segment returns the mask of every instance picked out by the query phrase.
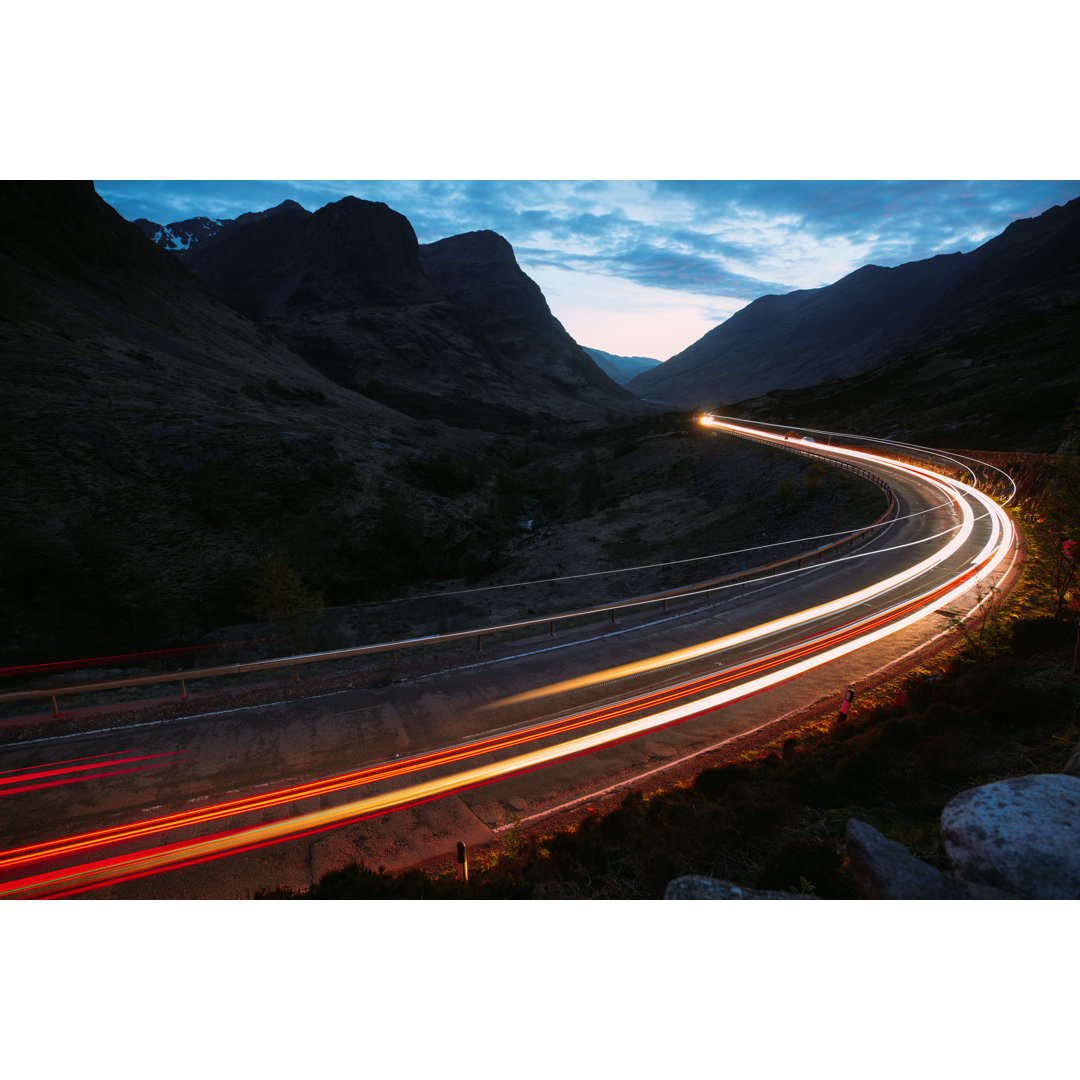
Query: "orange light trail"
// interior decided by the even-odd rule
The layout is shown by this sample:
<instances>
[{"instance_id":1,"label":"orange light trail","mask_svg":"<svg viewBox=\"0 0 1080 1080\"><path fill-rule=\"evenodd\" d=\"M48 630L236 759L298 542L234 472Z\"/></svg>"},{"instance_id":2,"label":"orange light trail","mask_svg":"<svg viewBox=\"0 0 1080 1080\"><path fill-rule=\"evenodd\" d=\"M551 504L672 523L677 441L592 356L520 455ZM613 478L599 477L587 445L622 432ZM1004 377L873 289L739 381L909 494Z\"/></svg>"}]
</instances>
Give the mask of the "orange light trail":
<instances>
[{"instance_id":1,"label":"orange light trail","mask_svg":"<svg viewBox=\"0 0 1080 1080\"><path fill-rule=\"evenodd\" d=\"M13 867L227 817L410 773L439 764L450 764L496 750L510 749L553 734L565 734L589 725L657 707L752 676L758 678L693 702L531 753L343 805L201 839L0 884L0 897L63 895L257 847L369 817L542 766L560 758L578 755L678 722L749 695L810 668L894 631L896 626L880 626L897 615L907 624L957 593L957 587L945 586L886 615L873 616L768 657L625 702L500 736L322 781L162 818L8 852L0 867ZM825 643L832 646L824 656L809 657ZM975 576L974 567L963 576Z\"/></svg>"},{"instance_id":2,"label":"orange light trail","mask_svg":"<svg viewBox=\"0 0 1080 1080\"><path fill-rule=\"evenodd\" d=\"M828 602L760 625L687 648L592 673L501 699L487 708L523 702L628 676L643 673L715 653L854 606L884 593L932 570L956 552L966 541L974 528L974 516L970 508L942 478L917 468L889 462L937 487L959 513L961 521L950 540L929 557L890 578ZM738 434L763 434L783 445L783 437L741 427L704 416L698 420L704 426L731 431ZM846 456L880 462L880 458L851 450Z\"/></svg>"},{"instance_id":3,"label":"orange light trail","mask_svg":"<svg viewBox=\"0 0 1080 1080\"><path fill-rule=\"evenodd\" d=\"M965 593L994 570L1011 550L1014 535L1010 519L993 501L958 481L947 482L984 505L992 520L990 539L962 573L924 594L763 656L619 703L394 762L388 762L330 778L189 811L13 849L0 855L0 869L14 869L164 833L457 763L641 713L638 718L512 757L398 789L292 817L60 870L52 870L0 884L0 897L64 896L120 881L264 846L399 809L585 753L673 724L758 692L903 629ZM646 662L654 667L706 654L721 641L750 640L806 620L805 612L723 639ZM818 616L848 608L872 588L811 609ZM964 540L970 535L973 515L967 501L959 500ZM913 575L906 571L888 581L910 580ZM941 551L923 563L942 561ZM609 678L619 667L593 679ZM950 541L950 554L960 546Z\"/></svg>"}]
</instances>

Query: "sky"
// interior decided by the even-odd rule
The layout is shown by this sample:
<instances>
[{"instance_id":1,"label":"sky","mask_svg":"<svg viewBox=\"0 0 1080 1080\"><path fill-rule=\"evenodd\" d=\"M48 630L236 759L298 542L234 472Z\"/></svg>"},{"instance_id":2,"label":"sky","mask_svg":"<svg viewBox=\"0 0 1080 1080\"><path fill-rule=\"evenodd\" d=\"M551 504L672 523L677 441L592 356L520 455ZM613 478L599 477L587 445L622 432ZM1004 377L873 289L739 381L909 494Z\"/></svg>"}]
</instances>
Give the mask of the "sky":
<instances>
[{"instance_id":1,"label":"sky","mask_svg":"<svg viewBox=\"0 0 1080 1080\"><path fill-rule=\"evenodd\" d=\"M329 181L98 180L97 192L129 221L140 217L166 224L193 217L232 218L293 199L311 212L348 195L385 203L409 219L421 244L473 230L492 229L512 243L519 266L540 286L554 314L579 344L619 355L669 359L758 296L827 286L866 263L889 267L943 253L968 252L1004 230L1014 220L1031 217L1080 195L1080 181L748 181L714 180L658 181L553 180Z\"/></svg>"}]
</instances>

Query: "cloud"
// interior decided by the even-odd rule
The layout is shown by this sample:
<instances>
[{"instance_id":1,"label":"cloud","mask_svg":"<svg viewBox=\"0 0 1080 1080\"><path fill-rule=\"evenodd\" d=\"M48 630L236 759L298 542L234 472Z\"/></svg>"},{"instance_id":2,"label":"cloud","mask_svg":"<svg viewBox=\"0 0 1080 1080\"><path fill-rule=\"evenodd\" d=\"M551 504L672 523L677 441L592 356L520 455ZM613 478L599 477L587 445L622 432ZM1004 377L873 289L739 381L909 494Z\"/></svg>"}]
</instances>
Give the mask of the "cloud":
<instances>
[{"instance_id":1,"label":"cloud","mask_svg":"<svg viewBox=\"0 0 1080 1080\"><path fill-rule=\"evenodd\" d=\"M726 214L737 233L737 222L771 223L772 228L794 239L799 237L806 248L826 246L829 239L840 238L853 250L865 248L872 260L884 265L895 265L945 252L971 250L1018 218L1035 216L1056 203L1064 203L1080 194L1078 181L919 181L659 181L658 195L683 200L697 228Z\"/></svg>"},{"instance_id":2,"label":"cloud","mask_svg":"<svg viewBox=\"0 0 1080 1080\"><path fill-rule=\"evenodd\" d=\"M710 295L731 296L751 300L766 293L784 293L790 291L792 287L729 271L719 259L705 257L649 243L644 243L601 261L607 272L650 286Z\"/></svg>"}]
</instances>

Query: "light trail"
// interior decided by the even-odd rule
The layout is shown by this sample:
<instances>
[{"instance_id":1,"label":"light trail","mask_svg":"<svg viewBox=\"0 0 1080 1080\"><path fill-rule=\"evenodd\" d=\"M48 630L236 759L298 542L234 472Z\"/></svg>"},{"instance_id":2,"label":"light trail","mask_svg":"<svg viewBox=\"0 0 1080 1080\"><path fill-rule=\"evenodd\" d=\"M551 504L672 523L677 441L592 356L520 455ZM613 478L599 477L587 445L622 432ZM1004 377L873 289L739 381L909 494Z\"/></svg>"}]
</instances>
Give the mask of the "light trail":
<instances>
[{"instance_id":1,"label":"light trail","mask_svg":"<svg viewBox=\"0 0 1080 1080\"><path fill-rule=\"evenodd\" d=\"M53 867L0 885L0 897L63 896L295 838L427 801L593 751L702 714L796 676L904 629L969 591L995 571L1014 545L1012 520L993 501L969 485L909 466L902 467L947 494L961 520L952 539L930 557L872 586L760 626L633 665L625 665L588 677L594 682L702 656L842 612L911 581L942 563L970 539L976 519L968 499L978 503L990 518L989 536L979 552L956 574L919 595L724 669L606 706L397 761L387 762L335 777L138 822L20 847L0 854L0 869L24 873L36 864L53 863ZM307 799L408 776L421 771L456 765L481 756L513 751L545 739L558 739L549 746L315 811L61 869L54 868L56 861L186 828L205 825ZM573 680L537 691L534 697L584 683ZM619 722L581 735L582 729ZM852 455L875 460L859 451L846 451Z\"/></svg>"},{"instance_id":2,"label":"light trail","mask_svg":"<svg viewBox=\"0 0 1080 1080\"><path fill-rule=\"evenodd\" d=\"M945 481L913 466L896 466L929 482L938 489L960 514L960 526L946 531L953 534L951 539L932 555L892 577L847 595L751 628L690 647L567 680L508 697L492 704L489 708L524 702L629 676L644 673L723 651L737 645L760 639L794 626L813 621L822 616L849 608L881 595L934 569L962 547L974 529L974 516L968 503L960 499ZM704 416L699 421L703 426L730 431L737 434L762 434L782 444L789 440ZM858 451L849 451L844 455L879 464L881 459Z\"/></svg>"},{"instance_id":3,"label":"light trail","mask_svg":"<svg viewBox=\"0 0 1080 1080\"><path fill-rule=\"evenodd\" d=\"M987 568L971 568L960 585L931 593L906 617L861 634L833 634L839 644L751 680L707 696L609 728L506 759L414 785L292 817L164 847L7 882L0 885L0 897L67 896L82 891L204 861L303 836L428 801L609 746L679 722L750 695L851 652L911 624L969 589L968 580ZM595 715L566 722L567 728L595 722ZM716 676L718 683L733 679L733 672ZM624 711L638 710L638 701L622 705ZM526 739L520 735L506 740L506 747ZM482 752L471 748L461 748L460 756ZM1001 560L996 554L986 565Z\"/></svg>"},{"instance_id":4,"label":"light trail","mask_svg":"<svg viewBox=\"0 0 1080 1080\"><path fill-rule=\"evenodd\" d=\"M55 766L66 766L66 768L42 767L37 771L9 770L0 778L0 798L46 788L76 783L148 769L164 763L156 760L154 765L132 765L133 762L152 761L159 758L174 757L180 751L148 755L118 757L114 754L96 755L92 763L76 764L57 762ZM129 765L129 768L116 768L121 765ZM42 781L32 784L26 781ZM111 758L102 762L101 758Z\"/></svg>"},{"instance_id":5,"label":"light trail","mask_svg":"<svg viewBox=\"0 0 1080 1080\"><path fill-rule=\"evenodd\" d=\"M968 580L991 568L1004 555L995 554L984 567L969 568L960 586L945 586L907 604L898 621L888 621L897 611L870 617L782 652L688 684L647 695L631 701L440 752L326 781L168 817L140 826L126 826L51 844L34 845L2 860L0 866L11 867L185 826L190 826L304 798L489 753L650 708L725 684L737 683L715 693L613 727L512 758L330 808L139 853L32 876L0 885L0 897L61 896L274 843L413 805L595 750L681 721L752 694L902 629L968 589ZM749 682L737 681L756 674Z\"/></svg>"},{"instance_id":6,"label":"light trail","mask_svg":"<svg viewBox=\"0 0 1080 1080\"><path fill-rule=\"evenodd\" d=\"M824 429L800 428L799 430L830 438L837 437L846 439L853 438L861 442L882 444L888 447L915 451L950 462L971 475L973 481L977 480L974 471L963 462L970 461L997 473L1009 483L1011 492L1001 505L1009 505L1016 496L1017 488L1014 478L1004 470L986 461L956 452L947 453L934 448L887 439L862 435L854 436L849 433L840 432ZM737 427L744 426L732 418L704 414L710 421L728 421ZM790 430L790 425L775 424L763 421L754 421L762 427ZM755 434L767 434L756 429ZM828 449L835 449L829 444Z\"/></svg>"}]
</instances>

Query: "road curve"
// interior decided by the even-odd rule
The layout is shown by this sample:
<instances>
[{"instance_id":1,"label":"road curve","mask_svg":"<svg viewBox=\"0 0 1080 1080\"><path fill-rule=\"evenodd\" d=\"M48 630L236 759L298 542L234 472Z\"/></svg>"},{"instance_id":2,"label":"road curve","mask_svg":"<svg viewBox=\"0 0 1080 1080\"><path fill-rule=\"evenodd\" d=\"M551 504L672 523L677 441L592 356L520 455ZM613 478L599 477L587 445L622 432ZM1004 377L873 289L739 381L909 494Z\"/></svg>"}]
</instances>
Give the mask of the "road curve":
<instances>
[{"instance_id":1,"label":"road curve","mask_svg":"<svg viewBox=\"0 0 1080 1080\"><path fill-rule=\"evenodd\" d=\"M856 461L885 479L899 499L898 519L862 550L824 566L807 566L720 599L702 615L673 617L651 633L582 641L559 652L538 650L514 660L512 681L488 667L458 676L461 685L448 719L430 706L422 721L412 719L399 691L365 707L398 717L396 736L362 740L355 726L345 744L306 754L304 770L313 778L292 776L297 757L281 760L281 733L263 759L208 774L191 786L206 755L208 727L219 733L218 720L177 721L163 740L148 740L144 731L118 736L54 741L33 751L4 748L0 778L2 806L19 802L24 813L0 828L0 897L63 896L331 829L490 784L503 791L543 768L547 777L600 750L642 745L641 739L677 729L679 742L714 736L717 722L753 697L759 702L856 653L864 653L954 605L962 611L1000 574L1016 545L1011 520L995 502L971 484L934 470L849 447L812 444L706 416L702 426L799 449L827 459ZM358 757L363 766L340 772L327 767L347 753ZM48 761L59 745L64 757ZM661 640L677 647L656 649Z\"/></svg>"}]
</instances>

